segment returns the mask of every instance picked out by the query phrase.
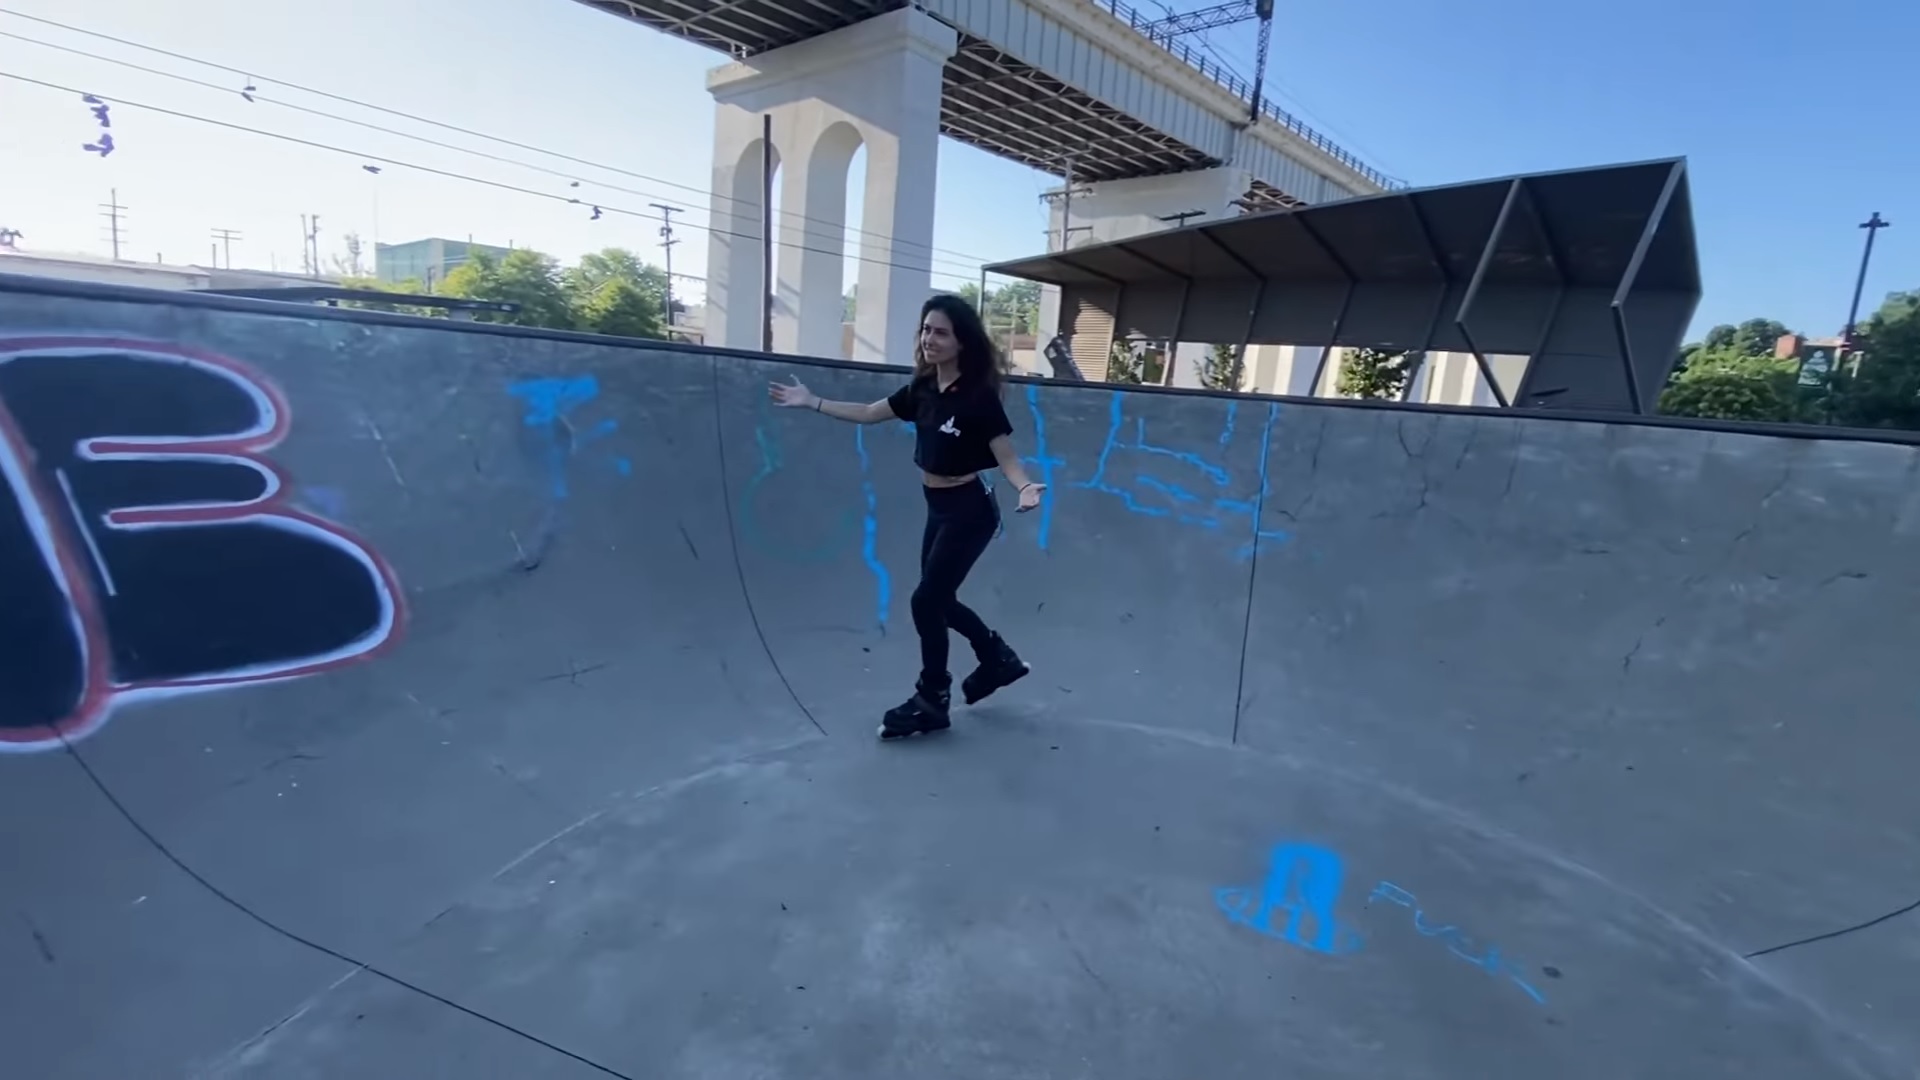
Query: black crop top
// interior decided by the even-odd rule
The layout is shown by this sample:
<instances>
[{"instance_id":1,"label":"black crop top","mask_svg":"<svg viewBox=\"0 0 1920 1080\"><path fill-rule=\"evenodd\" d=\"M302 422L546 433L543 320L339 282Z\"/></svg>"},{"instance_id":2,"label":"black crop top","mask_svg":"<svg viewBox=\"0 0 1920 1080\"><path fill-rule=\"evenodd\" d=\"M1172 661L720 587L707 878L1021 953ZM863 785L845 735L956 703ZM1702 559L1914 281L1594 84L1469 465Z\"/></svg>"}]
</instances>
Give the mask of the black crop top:
<instances>
[{"instance_id":1,"label":"black crop top","mask_svg":"<svg viewBox=\"0 0 1920 1080\"><path fill-rule=\"evenodd\" d=\"M915 464L925 472L941 476L958 477L995 468L999 465L988 444L996 437L1011 434L1013 429L996 392L962 375L942 393L937 387L937 375L918 376L886 399L896 418L913 423L916 430Z\"/></svg>"}]
</instances>

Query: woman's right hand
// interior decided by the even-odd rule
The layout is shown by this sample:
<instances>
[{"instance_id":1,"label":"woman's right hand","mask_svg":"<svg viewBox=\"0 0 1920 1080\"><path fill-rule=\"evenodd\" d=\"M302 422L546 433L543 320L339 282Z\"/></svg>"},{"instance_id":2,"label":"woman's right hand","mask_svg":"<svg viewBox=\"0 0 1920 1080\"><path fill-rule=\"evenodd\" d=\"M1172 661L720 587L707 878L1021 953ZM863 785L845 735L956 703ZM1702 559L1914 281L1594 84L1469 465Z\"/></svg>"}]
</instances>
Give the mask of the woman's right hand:
<instances>
[{"instance_id":1,"label":"woman's right hand","mask_svg":"<svg viewBox=\"0 0 1920 1080\"><path fill-rule=\"evenodd\" d=\"M776 383L769 384L769 394L775 404L783 407L816 408L819 398L801 383L797 376L793 376L791 385Z\"/></svg>"}]
</instances>

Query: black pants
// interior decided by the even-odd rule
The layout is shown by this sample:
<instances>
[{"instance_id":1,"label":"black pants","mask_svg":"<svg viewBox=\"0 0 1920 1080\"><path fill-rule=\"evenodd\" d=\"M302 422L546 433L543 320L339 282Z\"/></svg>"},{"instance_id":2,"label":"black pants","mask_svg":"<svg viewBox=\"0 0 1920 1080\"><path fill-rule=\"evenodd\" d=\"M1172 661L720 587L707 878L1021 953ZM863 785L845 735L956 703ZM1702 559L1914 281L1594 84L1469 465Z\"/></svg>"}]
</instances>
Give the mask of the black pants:
<instances>
[{"instance_id":1,"label":"black pants","mask_svg":"<svg viewBox=\"0 0 1920 1080\"><path fill-rule=\"evenodd\" d=\"M949 627L962 635L980 656L987 656L992 643L991 632L978 615L959 601L956 592L1000 526L1000 510L985 482L978 480L952 488L923 487L928 510L922 544L921 580L911 596L911 609L922 652L922 679L930 685L948 684Z\"/></svg>"}]
</instances>

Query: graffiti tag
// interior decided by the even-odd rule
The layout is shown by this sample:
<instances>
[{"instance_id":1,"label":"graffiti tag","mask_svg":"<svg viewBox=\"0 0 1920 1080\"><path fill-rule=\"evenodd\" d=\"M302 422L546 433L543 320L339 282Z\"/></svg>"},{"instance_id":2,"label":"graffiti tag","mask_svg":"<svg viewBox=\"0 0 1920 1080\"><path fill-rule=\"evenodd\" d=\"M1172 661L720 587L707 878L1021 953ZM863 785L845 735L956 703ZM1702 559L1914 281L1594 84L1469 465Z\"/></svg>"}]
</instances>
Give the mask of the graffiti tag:
<instances>
[{"instance_id":1,"label":"graffiti tag","mask_svg":"<svg viewBox=\"0 0 1920 1080\"><path fill-rule=\"evenodd\" d=\"M1331 849L1307 843L1282 843L1272 850L1267 878L1257 887L1227 887L1216 890L1216 903L1231 921L1310 951L1333 955L1357 951L1363 942L1358 932L1340 923L1335 910L1343 888L1345 869L1341 856Z\"/></svg>"},{"instance_id":2,"label":"graffiti tag","mask_svg":"<svg viewBox=\"0 0 1920 1080\"><path fill-rule=\"evenodd\" d=\"M1472 939L1456 926L1451 924L1431 925L1427 920L1414 894L1390 882L1381 881L1368 899L1369 904L1378 899L1405 907L1412 911L1414 928L1423 936L1441 940L1452 955L1493 975L1506 977L1538 1004L1546 1004L1545 996L1521 975L1519 969L1505 958L1496 946L1488 945L1476 952Z\"/></svg>"},{"instance_id":3,"label":"graffiti tag","mask_svg":"<svg viewBox=\"0 0 1920 1080\"><path fill-rule=\"evenodd\" d=\"M0 338L0 574L9 601L0 607L0 750L38 750L98 729L119 701L302 676L367 657L394 639L402 619L400 589L373 552L333 523L288 504L291 485L264 453L284 439L291 414L272 385L233 360L163 344L104 338Z\"/></svg>"}]
</instances>

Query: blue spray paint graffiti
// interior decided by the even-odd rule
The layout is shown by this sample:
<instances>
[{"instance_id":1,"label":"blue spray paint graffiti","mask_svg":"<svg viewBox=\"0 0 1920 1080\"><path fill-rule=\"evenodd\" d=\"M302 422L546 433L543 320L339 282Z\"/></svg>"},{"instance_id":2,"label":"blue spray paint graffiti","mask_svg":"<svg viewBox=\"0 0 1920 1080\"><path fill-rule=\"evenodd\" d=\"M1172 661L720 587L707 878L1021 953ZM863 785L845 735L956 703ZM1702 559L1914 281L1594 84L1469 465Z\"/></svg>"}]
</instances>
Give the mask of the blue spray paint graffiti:
<instances>
[{"instance_id":1,"label":"blue spray paint graffiti","mask_svg":"<svg viewBox=\"0 0 1920 1080\"><path fill-rule=\"evenodd\" d=\"M509 393L523 402L523 425L540 432L544 446L549 490L554 500L564 500L570 496L569 460L593 442L611 435L618 429L613 419L603 419L584 431L577 429L571 414L599 397L599 385L594 375L576 377L558 377L523 380L510 385ZM624 457L615 455L612 460L613 468L623 476L631 475L631 462Z\"/></svg>"},{"instance_id":2,"label":"blue spray paint graffiti","mask_svg":"<svg viewBox=\"0 0 1920 1080\"><path fill-rule=\"evenodd\" d=\"M796 543L790 527L781 528L777 538L766 530L759 514L759 502L763 486L785 467L785 459L776 429L763 420L755 426L754 435L759 457L759 467L742 487L739 502L739 525L742 535L756 547L799 561L826 562L841 556L854 529L855 513L843 510L835 519L833 527L819 540L810 544Z\"/></svg>"},{"instance_id":3,"label":"blue spray paint graffiti","mask_svg":"<svg viewBox=\"0 0 1920 1080\"><path fill-rule=\"evenodd\" d=\"M878 521L877 510L877 497L871 477L871 461L865 444L863 427L856 425L854 430L856 448L859 458L865 509L862 525L861 557L876 579L877 625L884 635L888 624L891 598L891 585L889 573L877 550Z\"/></svg>"},{"instance_id":4,"label":"blue spray paint graffiti","mask_svg":"<svg viewBox=\"0 0 1920 1080\"><path fill-rule=\"evenodd\" d=\"M1038 470L1040 483L1046 486L1042 493L1035 539L1040 550L1046 551L1049 545L1054 506L1053 477L1055 468L1066 465L1064 460L1051 456L1048 446L1045 417L1039 405L1037 385L1029 384L1026 389L1026 399L1034 428L1034 456L1022 458L1023 463Z\"/></svg>"},{"instance_id":5,"label":"blue spray paint graffiti","mask_svg":"<svg viewBox=\"0 0 1920 1080\"><path fill-rule=\"evenodd\" d=\"M739 502L738 524L743 537L754 546L790 559L812 562L826 562L845 557L850 541L856 539L859 558L874 576L876 588L876 624L884 635L890 620L891 598L891 576L878 551L878 502L864 425L853 425L853 442L860 475L862 505L858 513L850 510L841 512L825 535L810 544L796 543L790 522L768 531L758 508L763 487L787 465L777 430L763 415L754 432L760 466L742 487ZM911 425L897 425L911 435Z\"/></svg>"},{"instance_id":6,"label":"blue spray paint graffiti","mask_svg":"<svg viewBox=\"0 0 1920 1080\"><path fill-rule=\"evenodd\" d=\"M1452 924L1429 926L1414 894L1390 882L1381 881L1368 899L1369 905L1375 900L1384 900L1412 910L1414 927L1422 936L1441 938L1453 955L1495 976L1504 975L1538 1004L1547 1004L1544 995L1520 975L1518 968L1507 961L1495 946L1487 946L1482 955L1475 955L1470 940L1465 933Z\"/></svg>"},{"instance_id":7,"label":"blue spray paint graffiti","mask_svg":"<svg viewBox=\"0 0 1920 1080\"><path fill-rule=\"evenodd\" d=\"M1278 403L1269 403L1261 433L1259 465L1260 492L1256 498L1234 499L1222 493L1207 497L1176 482L1144 473L1135 474L1132 484L1170 500L1171 506L1142 501L1134 492L1109 479L1109 465L1115 450L1134 451L1153 457L1169 459L1194 470L1217 489L1225 489L1232 483L1228 470L1198 454L1152 443L1147 438L1145 419L1136 417L1130 442L1121 436L1125 425L1122 392L1114 391L1110 396L1108 429L1093 476L1076 486L1118 498L1129 512L1211 530L1222 530L1231 516L1245 516L1250 538L1236 551L1237 558L1248 559L1262 540L1285 541L1291 537L1287 530L1259 528L1260 506L1271 489L1267 455L1271 433L1278 414ZM1237 420L1237 402L1229 402L1218 442L1223 453L1234 438Z\"/></svg>"},{"instance_id":8,"label":"blue spray paint graffiti","mask_svg":"<svg viewBox=\"0 0 1920 1080\"><path fill-rule=\"evenodd\" d=\"M1231 921L1305 949L1330 955L1348 954L1362 947L1360 933L1339 923L1335 911L1344 881L1344 863L1337 851L1307 843L1282 843L1273 849L1267 876L1258 888L1228 887L1215 890L1216 903ZM1276 926L1274 913L1284 913L1285 919Z\"/></svg>"}]
</instances>

